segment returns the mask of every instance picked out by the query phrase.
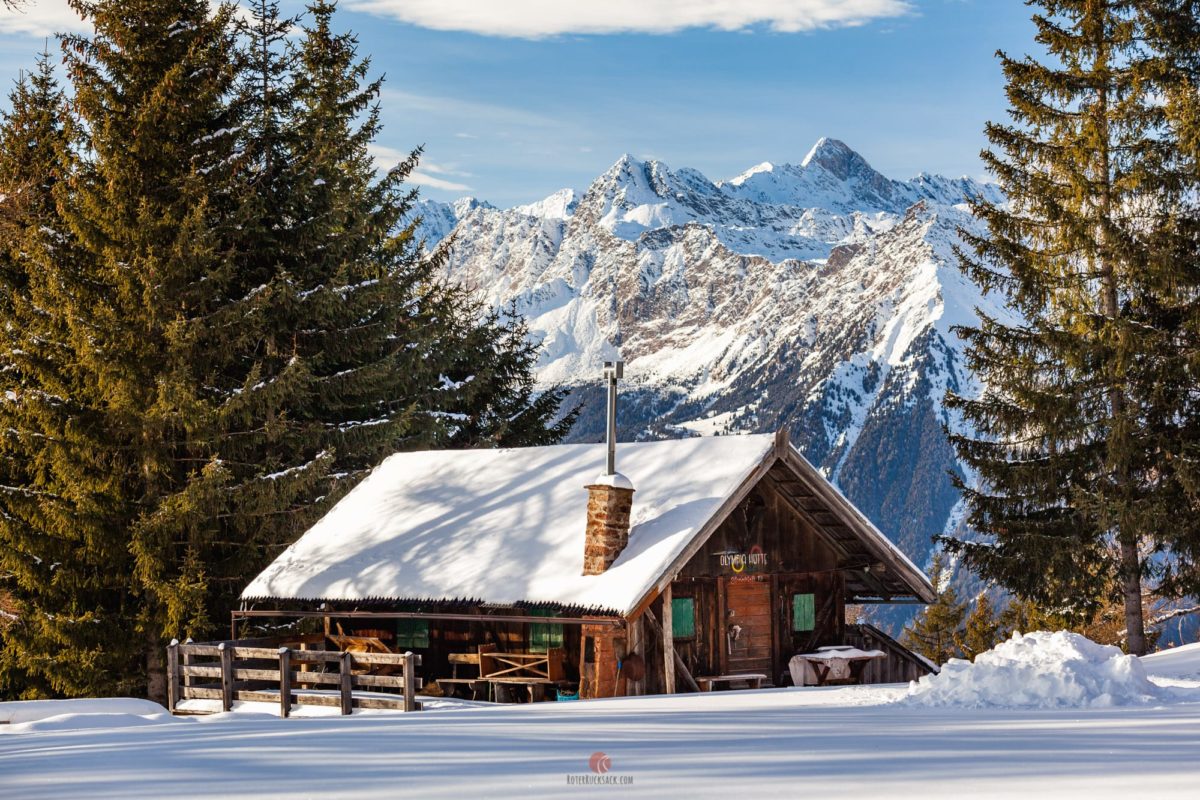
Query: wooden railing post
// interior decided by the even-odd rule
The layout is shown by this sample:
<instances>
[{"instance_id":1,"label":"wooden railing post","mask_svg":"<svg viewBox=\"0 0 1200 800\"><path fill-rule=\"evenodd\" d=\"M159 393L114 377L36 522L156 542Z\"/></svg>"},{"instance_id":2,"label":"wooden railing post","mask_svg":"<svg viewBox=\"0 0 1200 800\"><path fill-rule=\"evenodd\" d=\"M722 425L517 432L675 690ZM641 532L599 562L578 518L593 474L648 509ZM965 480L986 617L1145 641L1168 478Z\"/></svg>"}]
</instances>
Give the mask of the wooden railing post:
<instances>
[{"instance_id":1,"label":"wooden railing post","mask_svg":"<svg viewBox=\"0 0 1200 800\"><path fill-rule=\"evenodd\" d=\"M182 695L184 699L188 699L188 694L187 690L192 686L192 676L184 672L182 679ZM184 653L181 658L181 667L191 666L192 662L192 658L190 654ZM189 637L183 643L188 645L194 644L193 638Z\"/></svg>"},{"instance_id":2,"label":"wooden railing post","mask_svg":"<svg viewBox=\"0 0 1200 800\"><path fill-rule=\"evenodd\" d=\"M348 715L352 714L353 705L352 688L352 657L350 652L346 651L341 654L340 663L340 677L341 711L342 715Z\"/></svg>"},{"instance_id":3,"label":"wooden railing post","mask_svg":"<svg viewBox=\"0 0 1200 800\"><path fill-rule=\"evenodd\" d=\"M669 582L662 592L663 605L662 614L662 637L664 660L664 694L675 694L675 656L673 636L673 621L672 588Z\"/></svg>"},{"instance_id":4,"label":"wooden railing post","mask_svg":"<svg viewBox=\"0 0 1200 800\"><path fill-rule=\"evenodd\" d=\"M279 668L280 714L281 718L289 717L292 698L292 685L290 669L291 657L291 650L286 647L279 647Z\"/></svg>"},{"instance_id":5,"label":"wooden railing post","mask_svg":"<svg viewBox=\"0 0 1200 800\"><path fill-rule=\"evenodd\" d=\"M168 709L171 714L175 713L177 704L180 694L180 669L178 648L179 644L178 639L172 639L167 648Z\"/></svg>"},{"instance_id":6,"label":"wooden railing post","mask_svg":"<svg viewBox=\"0 0 1200 800\"><path fill-rule=\"evenodd\" d=\"M221 685L223 710L228 712L232 709L234 689L233 656L232 647L223 641L218 646L220 653Z\"/></svg>"},{"instance_id":7,"label":"wooden railing post","mask_svg":"<svg viewBox=\"0 0 1200 800\"><path fill-rule=\"evenodd\" d=\"M415 692L415 656L410 650L404 654L403 671L404 685L403 689L404 695L404 712L416 711Z\"/></svg>"}]
</instances>

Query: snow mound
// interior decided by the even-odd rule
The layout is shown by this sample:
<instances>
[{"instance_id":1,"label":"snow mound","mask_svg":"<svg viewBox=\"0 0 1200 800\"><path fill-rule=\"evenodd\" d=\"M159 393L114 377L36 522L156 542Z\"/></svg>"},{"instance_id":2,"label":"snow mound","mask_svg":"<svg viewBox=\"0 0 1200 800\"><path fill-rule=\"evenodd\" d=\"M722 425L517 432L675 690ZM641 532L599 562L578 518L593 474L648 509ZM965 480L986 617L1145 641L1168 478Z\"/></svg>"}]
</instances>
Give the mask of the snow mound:
<instances>
[{"instance_id":1,"label":"snow mound","mask_svg":"<svg viewBox=\"0 0 1200 800\"><path fill-rule=\"evenodd\" d=\"M151 701L132 698L92 698L84 699L0 702L0 724L0 734L105 728L118 728L167 723L174 721L164 707Z\"/></svg>"},{"instance_id":2,"label":"snow mound","mask_svg":"<svg viewBox=\"0 0 1200 800\"><path fill-rule=\"evenodd\" d=\"M1200 679L1200 643L1194 643L1157 652L1140 658L1142 662L1150 675L1174 678L1187 678Z\"/></svg>"},{"instance_id":3,"label":"snow mound","mask_svg":"<svg viewBox=\"0 0 1200 800\"><path fill-rule=\"evenodd\" d=\"M79 698L81 699L39 700L0 702L0 723L24 723L69 714L121 714L150 715L166 713L166 709L161 705L152 701L134 698Z\"/></svg>"},{"instance_id":4,"label":"snow mound","mask_svg":"<svg viewBox=\"0 0 1200 800\"><path fill-rule=\"evenodd\" d=\"M179 721L164 710L161 714L141 715L122 713L68 713L27 722L8 725L0 727L0 734L10 734L44 732L50 731L107 730L165 724L172 724Z\"/></svg>"},{"instance_id":5,"label":"snow mound","mask_svg":"<svg viewBox=\"0 0 1200 800\"><path fill-rule=\"evenodd\" d=\"M955 658L946 663L939 674L926 676L911 684L903 701L913 705L931 706L1041 708L1109 707L1147 704L1165 699L1166 693L1148 679L1141 661L1113 646L1098 644L1076 633L1058 632L1015 633L1011 639L976 657L975 663Z\"/></svg>"}]
</instances>

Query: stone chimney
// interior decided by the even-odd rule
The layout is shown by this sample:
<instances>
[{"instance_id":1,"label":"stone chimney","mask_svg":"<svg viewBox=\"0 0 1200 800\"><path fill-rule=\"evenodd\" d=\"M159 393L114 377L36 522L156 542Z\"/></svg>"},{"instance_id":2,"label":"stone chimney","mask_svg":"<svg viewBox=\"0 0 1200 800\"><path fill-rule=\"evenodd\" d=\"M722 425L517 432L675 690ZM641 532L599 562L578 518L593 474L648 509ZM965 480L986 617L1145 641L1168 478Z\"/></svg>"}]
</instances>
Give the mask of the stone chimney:
<instances>
[{"instance_id":1,"label":"stone chimney","mask_svg":"<svg viewBox=\"0 0 1200 800\"><path fill-rule=\"evenodd\" d=\"M616 411L616 381L623 376L623 361L605 363L604 375L608 383L607 446L606 472L586 487L588 498L583 575L597 575L606 571L616 559L628 543L634 486L629 479L615 470Z\"/></svg>"},{"instance_id":2,"label":"stone chimney","mask_svg":"<svg viewBox=\"0 0 1200 800\"><path fill-rule=\"evenodd\" d=\"M624 475L618 474L603 475L587 487L588 493L587 519L583 575L597 575L606 571L628 543L632 502L634 491L632 484Z\"/></svg>"}]
</instances>

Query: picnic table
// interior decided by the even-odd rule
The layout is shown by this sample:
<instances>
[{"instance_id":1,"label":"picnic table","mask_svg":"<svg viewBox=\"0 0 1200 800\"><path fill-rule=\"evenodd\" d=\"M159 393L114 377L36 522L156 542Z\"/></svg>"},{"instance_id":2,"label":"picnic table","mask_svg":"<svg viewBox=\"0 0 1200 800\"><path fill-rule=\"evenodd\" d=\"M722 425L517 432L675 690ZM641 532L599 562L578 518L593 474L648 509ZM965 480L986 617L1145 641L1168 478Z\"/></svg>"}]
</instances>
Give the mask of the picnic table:
<instances>
[{"instance_id":1,"label":"picnic table","mask_svg":"<svg viewBox=\"0 0 1200 800\"><path fill-rule=\"evenodd\" d=\"M542 653L501 652L495 649L495 645L481 645L479 649L480 669L480 678L490 684L492 699L500 700L508 699L506 695L522 689L528 692L530 703L544 699L545 687L557 685L563 678L563 649L551 648Z\"/></svg>"},{"instance_id":2,"label":"picnic table","mask_svg":"<svg viewBox=\"0 0 1200 800\"><path fill-rule=\"evenodd\" d=\"M816 652L796 655L788 662L794 685L799 686L813 685L818 686L837 684L858 684L868 663L873 660L887 657L885 652L878 650L865 651L855 647L838 645L818 648Z\"/></svg>"},{"instance_id":3,"label":"picnic table","mask_svg":"<svg viewBox=\"0 0 1200 800\"><path fill-rule=\"evenodd\" d=\"M556 686L564 679L563 666L563 649L550 647L546 652L536 653L504 652L497 650L495 645L479 645L476 653L451 654L449 659L454 673L452 678L439 680L440 684L467 686L475 698L482 692L490 700L506 700L513 692L526 691L531 703L544 699L546 686ZM478 667L478 677L458 677L459 665L472 665Z\"/></svg>"}]
</instances>

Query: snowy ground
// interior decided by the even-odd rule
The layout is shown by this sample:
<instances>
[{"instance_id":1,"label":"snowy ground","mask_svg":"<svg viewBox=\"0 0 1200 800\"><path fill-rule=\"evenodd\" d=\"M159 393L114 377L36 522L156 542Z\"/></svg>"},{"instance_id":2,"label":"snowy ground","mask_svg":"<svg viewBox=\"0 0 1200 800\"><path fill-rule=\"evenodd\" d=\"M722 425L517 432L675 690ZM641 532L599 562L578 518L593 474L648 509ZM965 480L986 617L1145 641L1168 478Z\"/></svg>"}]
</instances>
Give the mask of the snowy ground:
<instances>
[{"instance_id":1,"label":"snowy ground","mask_svg":"<svg viewBox=\"0 0 1200 800\"><path fill-rule=\"evenodd\" d=\"M140 701L102 701L52 701L61 705L0 704L0 751L0 798L348 797L360 798L569 797L579 793L610 792L619 797L708 797L809 796L919 798L1195 798L1200 779L1200 644L1142 660L1167 700L1104 708L999 708L927 707L909 698L907 686L785 689L535 705L473 707L443 702L441 709L406 715L389 713L282 720L248 707L231 714L173 719ZM612 761L605 785L573 785L573 775L596 779L588 763L598 751Z\"/></svg>"}]
</instances>

